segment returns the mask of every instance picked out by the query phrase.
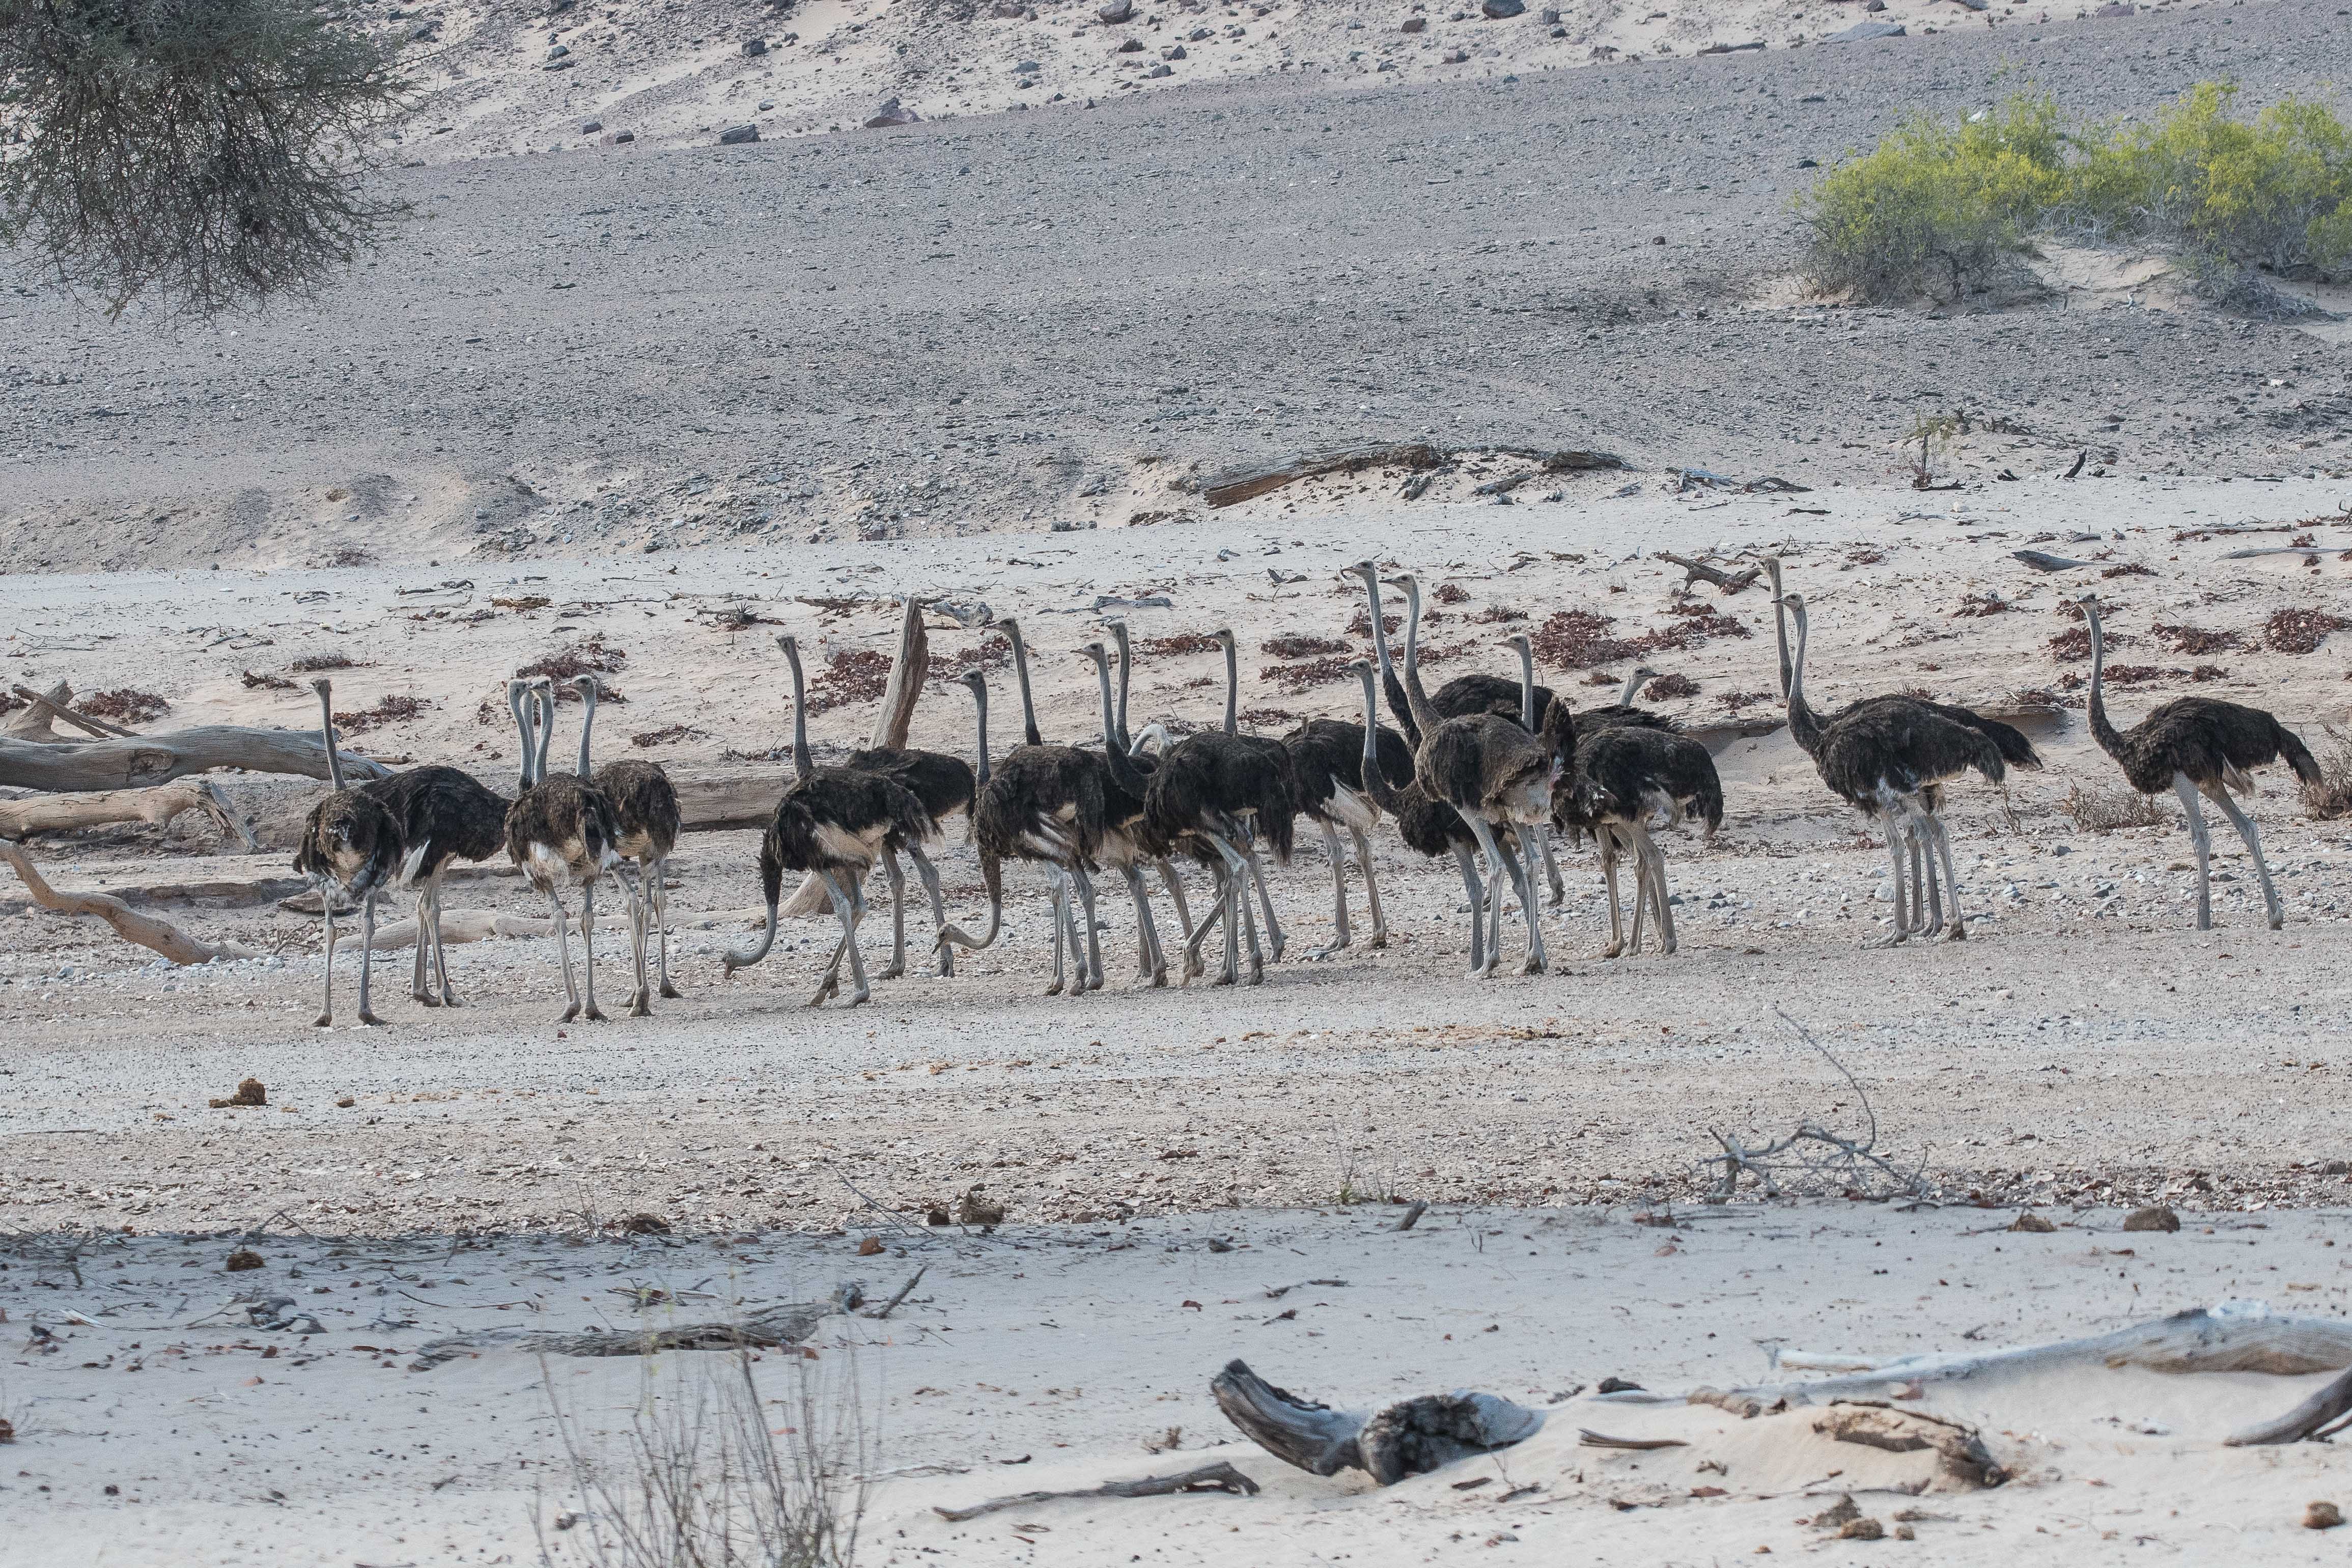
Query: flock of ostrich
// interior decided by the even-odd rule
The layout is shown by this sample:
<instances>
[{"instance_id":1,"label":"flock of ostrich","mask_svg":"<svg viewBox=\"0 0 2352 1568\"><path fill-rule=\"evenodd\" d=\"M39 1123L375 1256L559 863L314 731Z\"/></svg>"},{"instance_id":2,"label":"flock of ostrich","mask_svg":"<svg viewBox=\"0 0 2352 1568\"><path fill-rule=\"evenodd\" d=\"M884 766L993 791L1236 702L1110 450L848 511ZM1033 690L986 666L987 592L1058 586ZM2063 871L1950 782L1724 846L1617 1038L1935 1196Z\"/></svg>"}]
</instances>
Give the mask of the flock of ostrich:
<instances>
[{"instance_id":1,"label":"flock of ostrich","mask_svg":"<svg viewBox=\"0 0 2352 1568\"><path fill-rule=\"evenodd\" d=\"M1046 874L1054 918L1054 994L1103 986L1094 874L1115 868L1133 900L1139 980L1163 987L1171 973L1144 878L1158 875L1182 933L1181 980L1203 974L1202 945L1222 927L1220 984L1257 984L1286 946L1260 851L1286 866L1301 815L1321 830L1332 871L1335 923L1327 954L1353 942L1340 833L1353 843L1375 948L1387 940L1369 835L1389 818L1412 851L1455 862L1467 898L1471 976L1492 976L1500 965L1505 892L1515 898L1527 932L1522 973L1548 968L1536 879L1564 900L1554 833L1595 840L1611 907L1607 957L1641 949L1646 915L1664 953L1677 943L1658 829L1695 817L1710 835L1723 819L1723 792L1707 748L1633 700L1647 669L1635 669L1618 702L1578 710L1536 680L1528 637L1513 636L1517 678L1475 672L1425 691L1419 673L1420 591L1411 574L1384 580L1370 561L1351 568L1367 595L1376 661L1358 660L1362 722L1313 718L1278 740L1240 733L1235 640L1223 629L1226 687L1223 727L1172 739L1163 724L1129 731L1129 640L1124 622L1108 622L1118 668L1101 640L1085 646L1102 700L1101 746L1049 745L1038 730L1022 630L1006 621L1023 705L1023 744L991 756L986 676L972 669L975 761L915 748L870 749L820 767L809 749L802 667L793 637L778 638L793 679L793 771L759 850L766 918L756 940L725 952L726 973L764 960L776 939L786 872L805 878L830 905L841 932L810 1005L838 996L845 960L854 1005L871 997L858 938L869 874L883 870L895 905L891 979L907 969L905 856L931 904L939 973L952 974L956 952L988 948L1001 931L1005 860L1034 862ZM592 766L598 683L583 676L577 772L549 773L556 694L547 677L509 680L508 700L522 743L519 794L509 801L457 768L433 764L347 788L337 755L329 681L317 679L333 789L310 814L295 867L358 906L362 934L358 1016L373 1026L368 983L376 899L389 889L414 891L418 912L411 994L425 1006L457 1005L439 934L440 878L450 863L506 854L550 906L567 1005L560 1021L604 1017L594 998L594 891L609 874L627 908L635 981L626 1011L646 1016L654 995L678 997L668 973L665 866L682 827L677 795L659 764L633 760ZM1834 713L1816 713L1804 698L1808 610L1768 558L1789 729L1828 787L1885 834L1895 914L1882 944L1967 936L1943 810L1945 788L1972 771L2005 793L2008 770L2042 765L2023 733L1964 708L1906 696L1866 697ZM2307 784L2321 773L2301 740L2264 710L2200 697L2177 699L2118 731L2103 705L2105 642L2095 599L2084 597L2094 656L2088 702L2092 734L2141 794L2178 793L2197 854L2199 929L2210 926L2209 837L2200 800L2213 801L2248 847L2273 930L2284 920L2253 823L2231 795L2252 791L2252 772L2283 760ZM966 818L990 903L986 928L977 939L950 921L929 853L954 816ZM1392 663L1381 598L1383 584L1407 602L1402 666ZM1213 900L1196 924L1174 864L1181 858L1208 872ZM334 905L327 899L325 988L319 1026L333 1021ZM584 963L575 974L565 893L578 889ZM1634 887L1628 930L1617 874L1630 857Z\"/></svg>"}]
</instances>

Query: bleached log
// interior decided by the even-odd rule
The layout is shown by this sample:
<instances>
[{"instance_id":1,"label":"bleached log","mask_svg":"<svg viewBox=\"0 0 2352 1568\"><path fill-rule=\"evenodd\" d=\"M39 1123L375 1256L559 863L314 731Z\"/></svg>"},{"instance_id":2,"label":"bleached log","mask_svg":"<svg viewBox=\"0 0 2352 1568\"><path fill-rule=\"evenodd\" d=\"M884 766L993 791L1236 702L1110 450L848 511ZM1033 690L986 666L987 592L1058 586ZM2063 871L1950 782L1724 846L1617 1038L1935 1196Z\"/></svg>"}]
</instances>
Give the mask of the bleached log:
<instances>
[{"instance_id":1,"label":"bleached log","mask_svg":"<svg viewBox=\"0 0 2352 1568\"><path fill-rule=\"evenodd\" d=\"M503 1328L434 1341L421 1346L407 1370L422 1373L458 1358L494 1349L514 1349L531 1354L603 1357L651 1354L666 1351L760 1349L799 1344L827 1317L850 1311L863 1301L861 1286L845 1280L825 1301L780 1303L754 1310L737 1321L581 1332Z\"/></svg>"},{"instance_id":2,"label":"bleached log","mask_svg":"<svg viewBox=\"0 0 2352 1568\"><path fill-rule=\"evenodd\" d=\"M251 952L233 944L210 945L197 941L169 923L135 912L119 900L107 895L58 893L47 883L24 850L13 842L0 841L0 858L13 868L38 906L64 915L101 919L124 939L154 951L174 964L200 964L217 959L235 959L255 956Z\"/></svg>"},{"instance_id":3,"label":"bleached log","mask_svg":"<svg viewBox=\"0 0 2352 1568\"><path fill-rule=\"evenodd\" d=\"M220 787L208 780L182 780L156 788L110 791L0 801L0 837L22 840L39 835L136 820L162 828L187 811L201 811L212 820L225 838L237 842L247 853L257 852L258 846Z\"/></svg>"},{"instance_id":4,"label":"bleached log","mask_svg":"<svg viewBox=\"0 0 2352 1568\"><path fill-rule=\"evenodd\" d=\"M1078 1490L1036 1490L993 1499L961 1509L934 1505L934 1511L950 1522L962 1522L994 1512L1054 1501L1147 1498L1210 1491L1244 1496L1256 1495L1259 1485L1227 1462L1221 1461L1178 1474L1108 1482L1096 1488Z\"/></svg>"},{"instance_id":5,"label":"bleached log","mask_svg":"<svg viewBox=\"0 0 2352 1568\"><path fill-rule=\"evenodd\" d=\"M0 726L0 734L26 740L75 742L78 737L58 737L53 729L53 720L60 719L95 737L127 736L133 731L76 711L69 705L72 694L69 685L60 680L44 694L19 684L11 685L13 694L26 700L26 707Z\"/></svg>"},{"instance_id":6,"label":"bleached log","mask_svg":"<svg viewBox=\"0 0 2352 1568\"><path fill-rule=\"evenodd\" d=\"M2272 1446L2295 1442L2321 1434L2322 1429L2352 1413L2352 1372L2348 1372L2332 1381L2282 1416L2242 1430L2224 1439L2225 1447Z\"/></svg>"},{"instance_id":7,"label":"bleached log","mask_svg":"<svg viewBox=\"0 0 2352 1568\"><path fill-rule=\"evenodd\" d=\"M1345 1468L1361 1468L1383 1485L1525 1440L1541 1428L1545 1415L1493 1394L1464 1391L1401 1401L1366 1415L1338 1410L1267 1384L1240 1360L1232 1361L1212 1380L1212 1393L1228 1419L1261 1447L1289 1464L1325 1477Z\"/></svg>"},{"instance_id":8,"label":"bleached log","mask_svg":"<svg viewBox=\"0 0 2352 1568\"><path fill-rule=\"evenodd\" d=\"M60 793L103 791L162 784L184 776L225 767L327 779L330 775L326 751L316 733L233 726L205 726L173 731L83 742L37 742L0 735L0 785ZM343 752L346 778L356 781L387 777L390 771L379 763Z\"/></svg>"}]
</instances>

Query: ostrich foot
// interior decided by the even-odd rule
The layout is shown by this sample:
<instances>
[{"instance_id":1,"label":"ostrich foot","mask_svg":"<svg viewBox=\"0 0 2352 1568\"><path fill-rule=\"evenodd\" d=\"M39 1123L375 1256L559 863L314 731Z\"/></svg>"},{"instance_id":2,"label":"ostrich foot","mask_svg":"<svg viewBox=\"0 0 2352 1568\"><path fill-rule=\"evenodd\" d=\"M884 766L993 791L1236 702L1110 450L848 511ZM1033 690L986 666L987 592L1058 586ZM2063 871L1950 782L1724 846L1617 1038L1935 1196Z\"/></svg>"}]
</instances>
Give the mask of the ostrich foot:
<instances>
[{"instance_id":1,"label":"ostrich foot","mask_svg":"<svg viewBox=\"0 0 2352 1568\"><path fill-rule=\"evenodd\" d=\"M837 995L839 991L838 974L829 973L821 982L806 1005L812 1007L820 1006L828 999Z\"/></svg>"},{"instance_id":2,"label":"ostrich foot","mask_svg":"<svg viewBox=\"0 0 2352 1568\"><path fill-rule=\"evenodd\" d=\"M1349 940L1342 938L1322 946L1310 949L1307 956L1312 961L1322 961L1348 949L1352 945Z\"/></svg>"},{"instance_id":3,"label":"ostrich foot","mask_svg":"<svg viewBox=\"0 0 2352 1568\"><path fill-rule=\"evenodd\" d=\"M585 1010L584 1016L587 1020L593 1021L608 1021L607 1016L600 1009L592 1005Z\"/></svg>"},{"instance_id":4,"label":"ostrich foot","mask_svg":"<svg viewBox=\"0 0 2352 1568\"><path fill-rule=\"evenodd\" d=\"M445 987L440 995L441 1005L453 1009L464 1005L456 994Z\"/></svg>"},{"instance_id":5,"label":"ostrich foot","mask_svg":"<svg viewBox=\"0 0 2352 1568\"><path fill-rule=\"evenodd\" d=\"M870 987L862 986L851 994L846 1005L852 1007L868 1003L871 998Z\"/></svg>"},{"instance_id":6,"label":"ostrich foot","mask_svg":"<svg viewBox=\"0 0 2352 1568\"><path fill-rule=\"evenodd\" d=\"M561 1024L572 1022L579 1016L581 1009L579 1004L575 1002L569 1005L557 1021Z\"/></svg>"},{"instance_id":7,"label":"ostrich foot","mask_svg":"<svg viewBox=\"0 0 2352 1568\"><path fill-rule=\"evenodd\" d=\"M1063 990L1065 983L1061 979L1057 979L1049 984L1043 994L1049 996L1060 994Z\"/></svg>"},{"instance_id":8,"label":"ostrich foot","mask_svg":"<svg viewBox=\"0 0 2352 1568\"><path fill-rule=\"evenodd\" d=\"M658 994L665 999L678 1000L684 997L672 983L666 981L660 986Z\"/></svg>"},{"instance_id":9,"label":"ostrich foot","mask_svg":"<svg viewBox=\"0 0 2352 1568\"><path fill-rule=\"evenodd\" d=\"M1886 935L1869 940L1862 944L1865 950L1890 948L1906 943L1913 933L1906 930L1897 930Z\"/></svg>"},{"instance_id":10,"label":"ostrich foot","mask_svg":"<svg viewBox=\"0 0 2352 1568\"><path fill-rule=\"evenodd\" d=\"M1625 951L1625 945L1622 941L1606 944L1599 955L1604 959L1614 959L1623 954Z\"/></svg>"},{"instance_id":11,"label":"ostrich foot","mask_svg":"<svg viewBox=\"0 0 2352 1568\"><path fill-rule=\"evenodd\" d=\"M384 1021L369 1011L362 1009L358 1016L360 1020L362 1025L373 1026L383 1026Z\"/></svg>"},{"instance_id":12,"label":"ostrich foot","mask_svg":"<svg viewBox=\"0 0 2352 1568\"><path fill-rule=\"evenodd\" d=\"M1529 954L1525 960L1520 969L1519 973L1529 975L1546 973L1549 967L1547 957L1541 954Z\"/></svg>"},{"instance_id":13,"label":"ostrich foot","mask_svg":"<svg viewBox=\"0 0 2352 1568\"><path fill-rule=\"evenodd\" d=\"M313 1026L319 1028L327 1028L331 1026L333 1020L331 1013L322 1013L313 1022Z\"/></svg>"},{"instance_id":14,"label":"ostrich foot","mask_svg":"<svg viewBox=\"0 0 2352 1568\"><path fill-rule=\"evenodd\" d=\"M892 980L903 977L906 972L906 967L903 961L894 961L874 975L877 980Z\"/></svg>"},{"instance_id":15,"label":"ostrich foot","mask_svg":"<svg viewBox=\"0 0 2352 1568\"><path fill-rule=\"evenodd\" d=\"M412 992L413 999L420 1005L428 1007L436 1007L442 1005L441 1000L437 995L427 990L418 989Z\"/></svg>"},{"instance_id":16,"label":"ostrich foot","mask_svg":"<svg viewBox=\"0 0 2352 1568\"><path fill-rule=\"evenodd\" d=\"M635 1017L650 1016L652 1013L649 994L641 991L632 994L625 1011L626 1016Z\"/></svg>"}]
</instances>

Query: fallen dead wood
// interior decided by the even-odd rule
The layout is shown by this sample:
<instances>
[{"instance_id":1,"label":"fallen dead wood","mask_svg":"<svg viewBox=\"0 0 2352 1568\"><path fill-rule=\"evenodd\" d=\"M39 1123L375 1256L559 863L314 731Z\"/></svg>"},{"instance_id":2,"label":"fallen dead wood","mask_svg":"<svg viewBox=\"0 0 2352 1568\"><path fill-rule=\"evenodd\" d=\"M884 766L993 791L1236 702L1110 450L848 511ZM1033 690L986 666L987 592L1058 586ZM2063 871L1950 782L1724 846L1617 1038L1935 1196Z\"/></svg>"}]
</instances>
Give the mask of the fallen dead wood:
<instances>
[{"instance_id":1,"label":"fallen dead wood","mask_svg":"<svg viewBox=\"0 0 2352 1568\"><path fill-rule=\"evenodd\" d=\"M2352 1415L2352 1372L2348 1372L2332 1381L2280 1417L2235 1433L2224 1439L2225 1447L2274 1446L2291 1443L2323 1435L2323 1430Z\"/></svg>"},{"instance_id":2,"label":"fallen dead wood","mask_svg":"<svg viewBox=\"0 0 2352 1568\"><path fill-rule=\"evenodd\" d=\"M1274 490L1305 479L1377 467L1401 467L1418 470L1435 468L1445 459L1439 448L1428 443L1405 443L1348 447L1305 455L1275 465L1228 469L1203 479L1200 492L1208 506L1220 509Z\"/></svg>"},{"instance_id":3,"label":"fallen dead wood","mask_svg":"<svg viewBox=\"0 0 2352 1568\"><path fill-rule=\"evenodd\" d=\"M529 1354L592 1357L641 1355L677 1350L735 1350L772 1348L800 1344L825 1317L848 1312L863 1301L862 1289L856 1283L844 1281L828 1300L783 1303L765 1308L738 1321L582 1332L509 1328L434 1341L420 1347L407 1370L425 1372L456 1359L490 1350L520 1350Z\"/></svg>"},{"instance_id":4,"label":"fallen dead wood","mask_svg":"<svg viewBox=\"0 0 2352 1568\"><path fill-rule=\"evenodd\" d=\"M154 788L112 791L0 801L0 837L25 840L38 835L134 821L163 828L186 811L201 811L212 820L224 837L237 842L247 854L259 848L247 825L236 813L224 792L212 781L200 779L179 781Z\"/></svg>"},{"instance_id":5,"label":"fallen dead wood","mask_svg":"<svg viewBox=\"0 0 2352 1568\"><path fill-rule=\"evenodd\" d=\"M2029 549L2011 552L2013 558L2038 571L2049 573L2084 568L2095 563L2059 556L2041 551Z\"/></svg>"},{"instance_id":6,"label":"fallen dead wood","mask_svg":"<svg viewBox=\"0 0 2352 1568\"><path fill-rule=\"evenodd\" d=\"M13 842L0 840L0 858L12 867L37 906L67 916L97 918L107 922L121 938L154 951L174 964L200 964L218 959L238 959L255 955L233 944L209 945L197 941L169 923L135 912L120 900L104 894L60 894L48 886L22 847Z\"/></svg>"},{"instance_id":7,"label":"fallen dead wood","mask_svg":"<svg viewBox=\"0 0 2352 1568\"><path fill-rule=\"evenodd\" d=\"M1721 1166L1707 1203L1724 1203L1736 1194L1743 1176L1754 1178L1765 1197L1837 1194L1879 1201L1918 1192L1919 1172L1906 1175L1876 1151L1877 1122L1864 1089L1850 1072L1801 1025L1777 1007L1776 1015L1839 1073L1858 1101L1866 1125L1858 1138L1851 1138L1807 1120L1790 1134L1751 1150L1737 1135L1714 1129L1708 1131L1723 1152L1697 1162L1700 1166Z\"/></svg>"},{"instance_id":8,"label":"fallen dead wood","mask_svg":"<svg viewBox=\"0 0 2352 1568\"><path fill-rule=\"evenodd\" d=\"M60 793L92 792L162 784L180 777L222 768L329 778L327 753L316 734L291 731L229 726L205 726L174 731L82 742L37 742L0 735L0 785ZM366 780L389 776L384 765L344 751L342 756L348 778Z\"/></svg>"},{"instance_id":9,"label":"fallen dead wood","mask_svg":"<svg viewBox=\"0 0 2352 1568\"><path fill-rule=\"evenodd\" d=\"M1212 1391L1221 1409L1242 1432L1276 1457L1317 1475L1329 1476L1343 1468L1361 1468L1381 1485L1523 1441L1543 1426L1544 1415L1496 1395L1468 1392L1417 1397L1391 1405L1367 1415L1336 1410L1267 1384L1240 1360L1234 1360L1212 1380Z\"/></svg>"},{"instance_id":10,"label":"fallen dead wood","mask_svg":"<svg viewBox=\"0 0 2352 1568\"><path fill-rule=\"evenodd\" d=\"M959 1510L935 1505L934 1511L949 1521L961 1522L1000 1510L1049 1501L1156 1497L1212 1490L1233 1495L1256 1495L1259 1485L1227 1462L1222 1461L1175 1475L1109 1482L1094 1489L1064 1491L1036 1490L994 1499Z\"/></svg>"},{"instance_id":11,"label":"fallen dead wood","mask_svg":"<svg viewBox=\"0 0 2352 1568\"><path fill-rule=\"evenodd\" d=\"M1686 572L1685 584L1705 580L1727 595L1734 595L1751 585L1761 574L1761 567L1749 567L1737 574L1727 573L1717 567L1668 552L1653 552L1656 558L1682 567Z\"/></svg>"},{"instance_id":12,"label":"fallen dead wood","mask_svg":"<svg viewBox=\"0 0 2352 1568\"><path fill-rule=\"evenodd\" d=\"M1638 1451L1648 1451L1691 1446L1685 1440L1668 1438L1634 1438L1620 1437L1600 1433L1588 1428L1580 1428L1579 1447Z\"/></svg>"},{"instance_id":13,"label":"fallen dead wood","mask_svg":"<svg viewBox=\"0 0 2352 1568\"><path fill-rule=\"evenodd\" d=\"M130 736L133 731L70 709L71 688L60 681L45 693L37 692L18 683L11 686L12 692L28 702L26 710L13 716L0 730L0 734L26 740L45 741L57 740L51 721L60 719L98 738Z\"/></svg>"}]
</instances>

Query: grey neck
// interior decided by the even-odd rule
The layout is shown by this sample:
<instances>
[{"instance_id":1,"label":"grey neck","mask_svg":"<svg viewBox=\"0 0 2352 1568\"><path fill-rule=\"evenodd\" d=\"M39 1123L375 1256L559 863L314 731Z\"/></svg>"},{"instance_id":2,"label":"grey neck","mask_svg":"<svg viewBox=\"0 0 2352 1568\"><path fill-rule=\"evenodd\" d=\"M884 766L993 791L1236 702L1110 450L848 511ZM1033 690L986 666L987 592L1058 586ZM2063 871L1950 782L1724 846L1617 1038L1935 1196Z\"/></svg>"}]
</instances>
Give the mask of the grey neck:
<instances>
[{"instance_id":1,"label":"grey neck","mask_svg":"<svg viewBox=\"0 0 2352 1568\"><path fill-rule=\"evenodd\" d=\"M1016 679L1023 706L1024 743L1034 746L1042 744L1042 735L1036 721L1024 640L1016 622L1006 622L1003 626L1013 646L1016 669Z\"/></svg>"},{"instance_id":2,"label":"grey neck","mask_svg":"<svg viewBox=\"0 0 2352 1568\"><path fill-rule=\"evenodd\" d=\"M528 789L532 783L532 738L530 724L523 714L522 700L526 686L521 680L510 680L509 684L509 702L510 713L517 726L520 745L520 758L519 789Z\"/></svg>"},{"instance_id":3,"label":"grey neck","mask_svg":"<svg viewBox=\"0 0 2352 1568\"><path fill-rule=\"evenodd\" d=\"M591 678L578 686L583 708L583 729L580 742L577 771L578 776L584 780L592 777L591 747L592 730L599 696L598 684Z\"/></svg>"},{"instance_id":4,"label":"grey neck","mask_svg":"<svg viewBox=\"0 0 2352 1568\"><path fill-rule=\"evenodd\" d=\"M1228 735L1237 734L1238 671L1236 641L1229 631L1223 640L1227 676L1223 732Z\"/></svg>"},{"instance_id":5,"label":"grey neck","mask_svg":"<svg viewBox=\"0 0 2352 1568\"><path fill-rule=\"evenodd\" d=\"M988 720L988 692L984 679L975 679L969 683L974 698L977 754L976 781L979 786L985 786L991 779L987 727Z\"/></svg>"},{"instance_id":6,"label":"grey neck","mask_svg":"<svg viewBox=\"0 0 2352 1568\"><path fill-rule=\"evenodd\" d=\"M1788 631L1788 616L1782 601L1783 592L1780 562L1777 556L1764 557L1764 568L1770 585L1775 613L1775 626L1780 685L1784 699L1788 692L1791 678L1791 657Z\"/></svg>"},{"instance_id":7,"label":"grey neck","mask_svg":"<svg viewBox=\"0 0 2352 1568\"><path fill-rule=\"evenodd\" d=\"M347 787L341 765L332 720L331 689L328 682L321 680L314 687L321 705L322 736L327 756L331 788L340 794Z\"/></svg>"},{"instance_id":8,"label":"grey neck","mask_svg":"<svg viewBox=\"0 0 2352 1568\"><path fill-rule=\"evenodd\" d=\"M1521 692L1522 725L1532 734L1535 729L1534 672L1531 647L1527 639L1521 638L1514 645L1521 665Z\"/></svg>"},{"instance_id":9,"label":"grey neck","mask_svg":"<svg viewBox=\"0 0 2352 1568\"><path fill-rule=\"evenodd\" d=\"M1619 707L1631 707L1633 703L1642 680L1642 671L1637 668L1628 675L1619 698ZM1784 678L1783 687L1785 694L1786 682Z\"/></svg>"},{"instance_id":10,"label":"grey neck","mask_svg":"<svg viewBox=\"0 0 2352 1568\"><path fill-rule=\"evenodd\" d=\"M804 780L814 773L813 758L807 741L803 676L795 644L788 637L780 643L789 664L793 691L793 751L796 776Z\"/></svg>"},{"instance_id":11,"label":"grey neck","mask_svg":"<svg viewBox=\"0 0 2352 1568\"><path fill-rule=\"evenodd\" d=\"M1119 671L1116 713L1116 746L1121 749L1131 749L1132 742L1129 728L1129 699L1132 670L1132 655L1128 626L1123 620L1111 623L1110 631L1118 651Z\"/></svg>"},{"instance_id":12,"label":"grey neck","mask_svg":"<svg viewBox=\"0 0 2352 1568\"><path fill-rule=\"evenodd\" d=\"M533 706L538 730L533 769L533 783L544 783L548 775L548 763L556 712L556 700L551 684L544 689L534 687L533 691Z\"/></svg>"}]
</instances>

